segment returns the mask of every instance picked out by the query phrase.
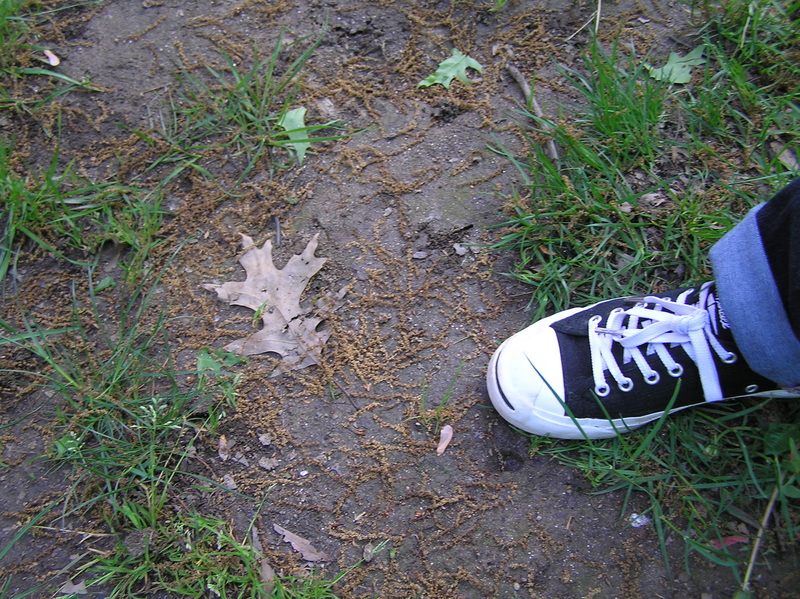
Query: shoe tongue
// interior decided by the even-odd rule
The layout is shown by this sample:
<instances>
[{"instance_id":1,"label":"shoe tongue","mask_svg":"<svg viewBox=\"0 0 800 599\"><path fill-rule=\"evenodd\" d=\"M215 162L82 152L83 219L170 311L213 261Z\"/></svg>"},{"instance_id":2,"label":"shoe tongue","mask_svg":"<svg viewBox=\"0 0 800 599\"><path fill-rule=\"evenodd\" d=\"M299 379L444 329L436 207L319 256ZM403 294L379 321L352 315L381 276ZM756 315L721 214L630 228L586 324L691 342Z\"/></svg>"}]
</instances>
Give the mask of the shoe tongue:
<instances>
[{"instance_id":1,"label":"shoe tongue","mask_svg":"<svg viewBox=\"0 0 800 599\"><path fill-rule=\"evenodd\" d=\"M553 323L550 325L554 330L567 335L579 337L588 337L589 323L590 319L595 316L600 316L603 322L605 322L610 312L617 308L626 309L632 307L633 304L629 303L632 298L618 298L601 302Z\"/></svg>"}]
</instances>

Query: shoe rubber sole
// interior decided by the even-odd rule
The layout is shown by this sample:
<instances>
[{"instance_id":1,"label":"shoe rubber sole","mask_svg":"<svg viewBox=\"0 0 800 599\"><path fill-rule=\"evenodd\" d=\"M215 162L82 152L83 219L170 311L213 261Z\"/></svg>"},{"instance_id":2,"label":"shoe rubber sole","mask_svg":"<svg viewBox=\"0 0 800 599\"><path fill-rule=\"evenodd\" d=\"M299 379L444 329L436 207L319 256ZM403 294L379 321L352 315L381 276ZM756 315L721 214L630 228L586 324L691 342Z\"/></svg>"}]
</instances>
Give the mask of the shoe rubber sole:
<instances>
[{"instance_id":1,"label":"shoe rubber sole","mask_svg":"<svg viewBox=\"0 0 800 599\"><path fill-rule=\"evenodd\" d=\"M565 413L559 414L539 409L535 406L527 406L523 409L514 409L513 399L508 398L502 391L497 379L497 362L505 344L503 344L495 352L490 362L487 373L487 389L491 402L500 415L512 425L526 432L539 436L547 436L563 439L596 439L611 438L641 427L662 417L665 411L622 419L604 419L588 418L574 419ZM796 390L778 389L747 395L749 397L800 398L800 393ZM705 400L697 403L674 409L670 413L705 404Z\"/></svg>"}]
</instances>

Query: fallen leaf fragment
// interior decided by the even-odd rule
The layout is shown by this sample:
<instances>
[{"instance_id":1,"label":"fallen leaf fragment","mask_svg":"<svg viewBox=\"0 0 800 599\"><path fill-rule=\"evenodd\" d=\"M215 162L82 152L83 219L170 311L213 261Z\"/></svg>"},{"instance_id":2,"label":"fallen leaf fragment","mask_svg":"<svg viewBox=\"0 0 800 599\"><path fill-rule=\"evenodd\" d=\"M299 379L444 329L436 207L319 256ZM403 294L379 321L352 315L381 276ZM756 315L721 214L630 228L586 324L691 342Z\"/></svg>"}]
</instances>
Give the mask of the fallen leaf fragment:
<instances>
[{"instance_id":1,"label":"fallen leaf fragment","mask_svg":"<svg viewBox=\"0 0 800 599\"><path fill-rule=\"evenodd\" d=\"M251 530L251 537L253 549L255 553L259 556L263 554L263 546L260 541L259 532L258 528L254 525Z\"/></svg>"},{"instance_id":2,"label":"fallen leaf fragment","mask_svg":"<svg viewBox=\"0 0 800 599\"><path fill-rule=\"evenodd\" d=\"M43 52L47 59L47 62L52 66L57 66L61 63L59 57L55 55L52 51L48 50L44 50Z\"/></svg>"},{"instance_id":3,"label":"fallen leaf fragment","mask_svg":"<svg viewBox=\"0 0 800 599\"><path fill-rule=\"evenodd\" d=\"M293 142L286 145L293 150L297 158L298 164L302 164L305 155L307 150L310 145L309 138L309 134L304 121L306 108L302 107L288 111L281 116L277 124L284 129L287 135Z\"/></svg>"},{"instance_id":4,"label":"fallen leaf fragment","mask_svg":"<svg viewBox=\"0 0 800 599\"><path fill-rule=\"evenodd\" d=\"M796 171L800 169L800 163L795 153L791 147L781 143L773 141L770 145L778 160L791 171Z\"/></svg>"},{"instance_id":5,"label":"fallen leaf fragment","mask_svg":"<svg viewBox=\"0 0 800 599\"><path fill-rule=\"evenodd\" d=\"M229 445L225 435L221 435L219 439L218 448L218 455L222 461L227 461L230 456L229 449Z\"/></svg>"},{"instance_id":6,"label":"fallen leaf fragment","mask_svg":"<svg viewBox=\"0 0 800 599\"><path fill-rule=\"evenodd\" d=\"M455 78L467 84L472 83L466 74L468 67L482 73L482 65L472 58L464 54L457 49L453 48L451 57L441 62L436 71L417 84L417 88L422 87L429 87L435 84L440 84L449 89L452 80Z\"/></svg>"},{"instance_id":7,"label":"fallen leaf fragment","mask_svg":"<svg viewBox=\"0 0 800 599\"><path fill-rule=\"evenodd\" d=\"M301 553L303 559L310 562L326 561L330 558L324 552L318 551L313 547L309 541L287 530L276 524L273 524L273 528L278 534L283 536L284 542L290 543L295 551Z\"/></svg>"},{"instance_id":8,"label":"fallen leaf fragment","mask_svg":"<svg viewBox=\"0 0 800 599\"><path fill-rule=\"evenodd\" d=\"M266 470L272 470L276 468L279 464L278 460L274 458L261 457L258 463L260 467Z\"/></svg>"},{"instance_id":9,"label":"fallen leaf fragment","mask_svg":"<svg viewBox=\"0 0 800 599\"><path fill-rule=\"evenodd\" d=\"M746 536L736 535L729 536L723 537L721 541L717 539L712 539L710 542L711 545L717 549L722 549L723 545L728 546L739 543L745 543L750 541L750 538Z\"/></svg>"},{"instance_id":10,"label":"fallen leaf fragment","mask_svg":"<svg viewBox=\"0 0 800 599\"><path fill-rule=\"evenodd\" d=\"M440 432L440 440L437 449L437 454L442 455L451 441L453 437L453 428L449 425L445 425Z\"/></svg>"},{"instance_id":11,"label":"fallen leaf fragment","mask_svg":"<svg viewBox=\"0 0 800 599\"><path fill-rule=\"evenodd\" d=\"M235 462L239 463L248 468L250 467L249 461L245 455L241 452L236 452L238 453L234 454L233 459Z\"/></svg>"},{"instance_id":12,"label":"fallen leaf fragment","mask_svg":"<svg viewBox=\"0 0 800 599\"><path fill-rule=\"evenodd\" d=\"M266 559L267 558L262 558L260 565L261 575L262 580L264 583L264 597L273 597L274 591L274 582L276 575L274 570Z\"/></svg>"},{"instance_id":13,"label":"fallen leaf fragment","mask_svg":"<svg viewBox=\"0 0 800 599\"><path fill-rule=\"evenodd\" d=\"M302 254L292 256L283 269L277 269L272 262L272 245L269 239L261 248L257 248L250 237L242 234L242 244L245 251L239 260L247 275L244 282L227 282L221 285L207 284L203 287L216 293L220 299L232 305L243 306L254 310L262 321L263 327L253 335L233 341L223 349L243 355L252 355L272 352L282 356L282 363L275 375L283 371L301 369L319 362L324 344L330 336L330 331L316 330L324 318L339 307L341 299L347 291L347 286L335 294L327 294L318 299L315 307L301 307L300 299L309 281L322 267L327 259L314 256L318 243L318 233L309 242ZM318 315L311 315L315 308Z\"/></svg>"},{"instance_id":14,"label":"fallen leaf fragment","mask_svg":"<svg viewBox=\"0 0 800 599\"><path fill-rule=\"evenodd\" d=\"M664 67L655 68L645 63L645 67L648 71L651 77L657 80L678 84L685 84L691 82L691 71L693 67L702 65L706 62L703 56L704 46L700 45L684 56L680 56L672 51Z\"/></svg>"},{"instance_id":15,"label":"fallen leaf fragment","mask_svg":"<svg viewBox=\"0 0 800 599\"><path fill-rule=\"evenodd\" d=\"M88 593L84 582L82 581L77 584L75 584L68 580L59 590L60 593L66 595L71 594L84 595Z\"/></svg>"},{"instance_id":16,"label":"fallen leaf fragment","mask_svg":"<svg viewBox=\"0 0 800 599\"><path fill-rule=\"evenodd\" d=\"M370 542L364 546L362 554L362 558L365 563L368 563L372 561L375 555L380 549L374 544Z\"/></svg>"},{"instance_id":17,"label":"fallen leaf fragment","mask_svg":"<svg viewBox=\"0 0 800 599\"><path fill-rule=\"evenodd\" d=\"M258 528L254 526L251 531L252 545L256 557L260 558L260 564L261 578L264 585L261 595L264 597L272 597L274 592L274 582L276 575L274 570L271 566L268 561L263 555L263 547L260 541Z\"/></svg>"}]
</instances>

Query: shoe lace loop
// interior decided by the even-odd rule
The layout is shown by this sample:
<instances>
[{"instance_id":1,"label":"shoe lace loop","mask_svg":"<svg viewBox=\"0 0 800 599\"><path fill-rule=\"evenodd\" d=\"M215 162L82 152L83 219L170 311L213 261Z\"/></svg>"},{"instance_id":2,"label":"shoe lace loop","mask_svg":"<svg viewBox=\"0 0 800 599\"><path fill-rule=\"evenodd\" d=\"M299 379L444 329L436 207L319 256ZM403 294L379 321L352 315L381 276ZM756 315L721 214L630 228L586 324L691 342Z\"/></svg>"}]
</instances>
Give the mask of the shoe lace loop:
<instances>
[{"instance_id":1,"label":"shoe lace loop","mask_svg":"<svg viewBox=\"0 0 800 599\"><path fill-rule=\"evenodd\" d=\"M589 322L589 339L595 392L602 398L610 393L610 387L606 379L607 371L622 391L630 391L633 387L633 381L623 373L612 350L616 342L623 348L622 359L623 365L634 361L647 384L655 385L660 381L660 375L648 363L646 356L657 355L671 377L680 377L685 369L670 355L670 349L680 346L697 365L706 401L717 401L723 399L722 393L712 351L722 360L729 363L736 360L736 355L726 350L716 337L708 310L700 306L706 306L711 284L707 283L702 287L696 304L685 303L693 290L688 290L674 300L656 297L646 297L630 309L618 308L610 312L603 327L600 315L591 318Z\"/></svg>"}]
</instances>

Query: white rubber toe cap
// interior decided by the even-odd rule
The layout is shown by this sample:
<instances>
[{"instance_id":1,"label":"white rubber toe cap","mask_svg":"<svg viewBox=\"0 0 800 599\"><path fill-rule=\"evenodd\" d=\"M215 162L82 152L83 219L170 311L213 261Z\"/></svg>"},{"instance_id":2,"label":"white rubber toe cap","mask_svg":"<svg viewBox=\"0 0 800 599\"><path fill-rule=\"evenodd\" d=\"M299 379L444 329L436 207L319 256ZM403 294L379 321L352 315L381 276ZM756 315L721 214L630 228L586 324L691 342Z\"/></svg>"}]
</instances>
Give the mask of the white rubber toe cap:
<instances>
[{"instance_id":1,"label":"white rubber toe cap","mask_svg":"<svg viewBox=\"0 0 800 599\"><path fill-rule=\"evenodd\" d=\"M501 416L514 426L534 434L559 436L554 429L566 426L573 431L577 427L567 416L560 398L564 396L564 386L561 359L556 332L549 326L552 321L562 319L570 313L581 311L574 309L537 322L506 340L496 351L489 365L487 380L490 399Z\"/></svg>"},{"instance_id":2,"label":"white rubber toe cap","mask_svg":"<svg viewBox=\"0 0 800 599\"><path fill-rule=\"evenodd\" d=\"M581 418L578 422L569 416L561 399L565 396L561 354L557 336L550 324L583 310L576 308L558 313L546 319L537 322L506 340L494 353L487 372L487 388L492 403L501 416L515 427L532 434L563 439L608 438L635 428L660 417L661 413L620 420Z\"/></svg>"}]
</instances>

